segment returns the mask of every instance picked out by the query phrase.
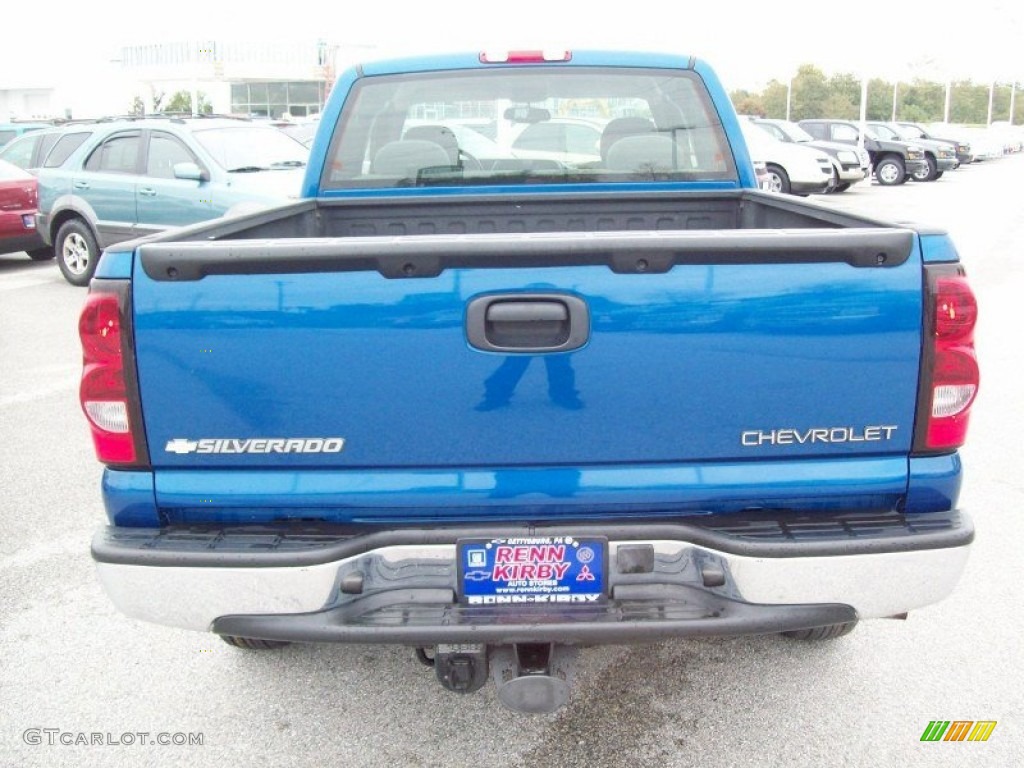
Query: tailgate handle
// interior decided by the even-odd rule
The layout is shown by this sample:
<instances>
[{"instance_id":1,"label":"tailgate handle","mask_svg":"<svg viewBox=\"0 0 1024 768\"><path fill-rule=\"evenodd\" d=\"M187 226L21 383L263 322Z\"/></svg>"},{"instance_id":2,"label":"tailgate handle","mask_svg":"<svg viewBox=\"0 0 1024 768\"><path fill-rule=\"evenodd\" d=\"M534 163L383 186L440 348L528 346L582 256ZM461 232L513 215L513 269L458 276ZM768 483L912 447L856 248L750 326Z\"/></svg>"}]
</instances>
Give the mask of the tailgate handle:
<instances>
[{"instance_id":1,"label":"tailgate handle","mask_svg":"<svg viewBox=\"0 0 1024 768\"><path fill-rule=\"evenodd\" d=\"M568 307L557 301L503 301L491 304L487 310L487 322L494 323L565 323L569 317Z\"/></svg>"},{"instance_id":2,"label":"tailgate handle","mask_svg":"<svg viewBox=\"0 0 1024 768\"><path fill-rule=\"evenodd\" d=\"M483 351L500 352L563 352L580 348L588 341L590 329L589 312L586 302L575 296L552 294L486 295L472 300L466 310L467 336L471 345Z\"/></svg>"}]
</instances>

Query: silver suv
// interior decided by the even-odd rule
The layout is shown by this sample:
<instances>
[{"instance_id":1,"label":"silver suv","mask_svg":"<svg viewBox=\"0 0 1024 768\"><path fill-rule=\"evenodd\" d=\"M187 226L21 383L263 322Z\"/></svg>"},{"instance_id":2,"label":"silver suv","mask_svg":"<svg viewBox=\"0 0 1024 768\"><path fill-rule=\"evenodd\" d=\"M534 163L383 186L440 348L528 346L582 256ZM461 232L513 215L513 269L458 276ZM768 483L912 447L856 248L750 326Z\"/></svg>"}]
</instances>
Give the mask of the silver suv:
<instances>
[{"instance_id":1,"label":"silver suv","mask_svg":"<svg viewBox=\"0 0 1024 768\"><path fill-rule=\"evenodd\" d=\"M86 286L95 272L102 249L119 242L237 212L281 204L298 195L309 150L272 126L240 119L201 117L155 117L104 121L65 130L82 132L86 136L58 167L46 161L38 171L40 204L39 229L45 243L54 247L60 269L69 283ZM47 160L56 152L60 142L49 153Z\"/></svg>"}]
</instances>

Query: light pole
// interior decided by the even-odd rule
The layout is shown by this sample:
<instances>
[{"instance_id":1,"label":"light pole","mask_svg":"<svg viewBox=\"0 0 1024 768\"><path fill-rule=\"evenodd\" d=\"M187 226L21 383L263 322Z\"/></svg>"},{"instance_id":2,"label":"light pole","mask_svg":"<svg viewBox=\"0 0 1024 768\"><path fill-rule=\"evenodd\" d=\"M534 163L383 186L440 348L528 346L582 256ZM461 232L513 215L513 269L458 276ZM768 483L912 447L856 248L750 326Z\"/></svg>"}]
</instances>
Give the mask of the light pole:
<instances>
[{"instance_id":1,"label":"light pole","mask_svg":"<svg viewBox=\"0 0 1024 768\"><path fill-rule=\"evenodd\" d=\"M860 117L858 144L859 148L863 151L865 142L867 106L868 86L868 75L864 73L861 80Z\"/></svg>"},{"instance_id":2,"label":"light pole","mask_svg":"<svg viewBox=\"0 0 1024 768\"><path fill-rule=\"evenodd\" d=\"M898 88L899 82L897 81L894 85L892 106L891 119L892 122L896 122L897 116Z\"/></svg>"},{"instance_id":3,"label":"light pole","mask_svg":"<svg viewBox=\"0 0 1024 768\"><path fill-rule=\"evenodd\" d=\"M191 92L192 116L198 115L200 111L199 106L199 85L201 48L198 39L194 44L194 50L191 52L194 56L194 63L193 76L191 82Z\"/></svg>"}]
</instances>

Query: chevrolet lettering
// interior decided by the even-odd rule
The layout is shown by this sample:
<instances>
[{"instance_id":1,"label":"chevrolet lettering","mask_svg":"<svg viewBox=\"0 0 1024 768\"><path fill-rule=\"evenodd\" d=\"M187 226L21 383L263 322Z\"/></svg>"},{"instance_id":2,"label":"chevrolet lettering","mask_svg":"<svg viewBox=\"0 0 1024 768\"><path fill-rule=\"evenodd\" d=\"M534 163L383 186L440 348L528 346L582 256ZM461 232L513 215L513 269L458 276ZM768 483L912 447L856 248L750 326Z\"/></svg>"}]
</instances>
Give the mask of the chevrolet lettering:
<instances>
[{"instance_id":1,"label":"chevrolet lettering","mask_svg":"<svg viewBox=\"0 0 1024 768\"><path fill-rule=\"evenodd\" d=\"M756 447L766 445L782 445L824 443L856 443L889 441L898 428L895 424L859 428L847 427L813 428L802 430L797 429L757 430L743 431L741 438L742 445L746 447Z\"/></svg>"}]
</instances>

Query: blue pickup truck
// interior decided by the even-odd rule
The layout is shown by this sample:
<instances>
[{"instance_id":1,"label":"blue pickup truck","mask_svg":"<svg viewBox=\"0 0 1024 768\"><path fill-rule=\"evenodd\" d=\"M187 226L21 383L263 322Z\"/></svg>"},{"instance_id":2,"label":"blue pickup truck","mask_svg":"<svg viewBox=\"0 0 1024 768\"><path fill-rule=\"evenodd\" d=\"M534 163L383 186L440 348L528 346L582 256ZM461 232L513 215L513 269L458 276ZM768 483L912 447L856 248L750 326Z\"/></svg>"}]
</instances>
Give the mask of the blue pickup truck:
<instances>
[{"instance_id":1,"label":"blue pickup truck","mask_svg":"<svg viewBox=\"0 0 1024 768\"><path fill-rule=\"evenodd\" d=\"M299 202L111 246L102 257L79 323L85 362L80 395L103 471L102 491L109 520L91 543L101 582L115 605L130 617L217 634L236 647L267 650L289 642L389 643L409 646L446 688L465 694L494 679L501 702L519 712L552 712L568 700L576 648L682 637L780 633L805 641L837 637L865 618L898 618L950 595L962 573L975 529L958 505L962 446L979 379L973 341L977 305L947 234L859 217L759 190L732 104L709 65L677 54L524 51L366 63L343 74L325 107ZM528 127L546 124L544 147L516 140Z\"/></svg>"}]
</instances>

